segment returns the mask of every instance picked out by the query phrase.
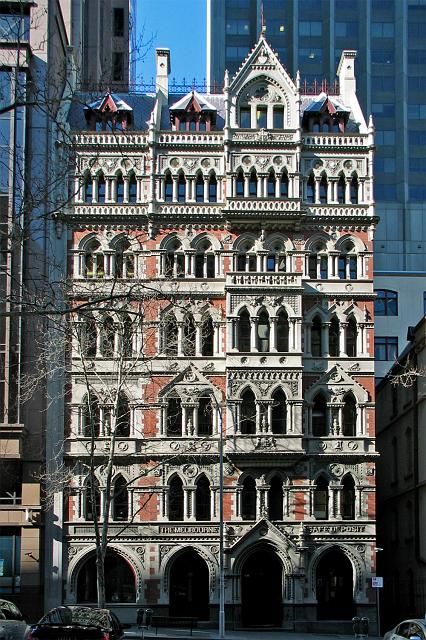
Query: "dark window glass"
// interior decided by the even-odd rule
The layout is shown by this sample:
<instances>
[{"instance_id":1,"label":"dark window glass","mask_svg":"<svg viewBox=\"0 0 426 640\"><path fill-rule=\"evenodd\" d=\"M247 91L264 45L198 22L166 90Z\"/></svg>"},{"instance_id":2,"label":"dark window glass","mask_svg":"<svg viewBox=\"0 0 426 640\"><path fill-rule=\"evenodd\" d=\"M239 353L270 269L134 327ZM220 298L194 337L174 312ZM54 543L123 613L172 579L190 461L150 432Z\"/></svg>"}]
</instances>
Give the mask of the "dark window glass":
<instances>
[{"instance_id":1,"label":"dark window glass","mask_svg":"<svg viewBox=\"0 0 426 640\"><path fill-rule=\"evenodd\" d=\"M315 397L313 404L312 411L312 430L313 436L320 437L327 435L327 425L326 421L327 413L327 407L325 399L323 395L320 394Z\"/></svg>"},{"instance_id":2,"label":"dark window glass","mask_svg":"<svg viewBox=\"0 0 426 640\"><path fill-rule=\"evenodd\" d=\"M288 197L288 186L289 182L287 174L284 173L281 178L280 183L280 195L283 199Z\"/></svg>"},{"instance_id":3,"label":"dark window glass","mask_svg":"<svg viewBox=\"0 0 426 640\"><path fill-rule=\"evenodd\" d=\"M243 128L249 129L251 126L251 116L250 109L248 108L240 108L240 127Z\"/></svg>"},{"instance_id":4,"label":"dark window glass","mask_svg":"<svg viewBox=\"0 0 426 640\"><path fill-rule=\"evenodd\" d=\"M268 197L274 197L275 195L275 175L271 172L268 177L267 189L267 193Z\"/></svg>"},{"instance_id":5,"label":"dark window glass","mask_svg":"<svg viewBox=\"0 0 426 640\"><path fill-rule=\"evenodd\" d=\"M196 484L195 499L195 516L196 520L209 521L211 517L211 496L210 485L208 480L203 474L198 480Z\"/></svg>"},{"instance_id":6,"label":"dark window glass","mask_svg":"<svg viewBox=\"0 0 426 640\"><path fill-rule=\"evenodd\" d=\"M346 329L346 352L349 357L356 357L357 328L356 322L353 317L349 319Z\"/></svg>"},{"instance_id":7,"label":"dark window glass","mask_svg":"<svg viewBox=\"0 0 426 640\"><path fill-rule=\"evenodd\" d=\"M280 478L274 475L270 483L270 487L268 493L269 519L272 520L283 520L283 491L282 482Z\"/></svg>"},{"instance_id":8,"label":"dark window glass","mask_svg":"<svg viewBox=\"0 0 426 640\"><path fill-rule=\"evenodd\" d=\"M167 436L182 436L182 410L181 405L180 398L172 398L168 400L167 413Z\"/></svg>"},{"instance_id":9,"label":"dark window glass","mask_svg":"<svg viewBox=\"0 0 426 640\"><path fill-rule=\"evenodd\" d=\"M136 178L134 174L131 174L129 181L129 201L130 203L134 203L136 202L137 192L137 185Z\"/></svg>"},{"instance_id":10,"label":"dark window glass","mask_svg":"<svg viewBox=\"0 0 426 640\"><path fill-rule=\"evenodd\" d=\"M113 8L113 31L115 37L124 37L124 8Z\"/></svg>"},{"instance_id":11,"label":"dark window glass","mask_svg":"<svg viewBox=\"0 0 426 640\"><path fill-rule=\"evenodd\" d=\"M355 517L355 487L353 479L349 476L345 476L342 483L343 488L342 491L342 518L346 520L353 520Z\"/></svg>"},{"instance_id":12,"label":"dark window glass","mask_svg":"<svg viewBox=\"0 0 426 640\"><path fill-rule=\"evenodd\" d=\"M356 436L356 403L354 398L350 395L345 397L343 411L343 425L342 432L344 436Z\"/></svg>"},{"instance_id":13,"label":"dark window glass","mask_svg":"<svg viewBox=\"0 0 426 640\"><path fill-rule=\"evenodd\" d=\"M196 202L203 202L204 200L204 181L203 177L199 174L197 177L196 184Z\"/></svg>"},{"instance_id":14,"label":"dark window glass","mask_svg":"<svg viewBox=\"0 0 426 640\"><path fill-rule=\"evenodd\" d=\"M258 106L256 112L256 118L257 128L266 128L267 126L267 108L262 106L262 107Z\"/></svg>"},{"instance_id":15,"label":"dark window glass","mask_svg":"<svg viewBox=\"0 0 426 640\"><path fill-rule=\"evenodd\" d=\"M124 77L124 56L123 52L113 52L112 69L112 77L114 81L122 81Z\"/></svg>"},{"instance_id":16,"label":"dark window glass","mask_svg":"<svg viewBox=\"0 0 426 640\"><path fill-rule=\"evenodd\" d=\"M240 409L241 422L240 429L242 434L254 434L256 429L256 406L254 394L251 390L247 390L242 397L242 402L240 406L241 410Z\"/></svg>"},{"instance_id":17,"label":"dark window glass","mask_svg":"<svg viewBox=\"0 0 426 640\"><path fill-rule=\"evenodd\" d=\"M198 436L208 436L212 435L213 425L213 411L211 399L210 397L202 397L199 401L197 412L198 424Z\"/></svg>"},{"instance_id":18,"label":"dark window glass","mask_svg":"<svg viewBox=\"0 0 426 640\"><path fill-rule=\"evenodd\" d=\"M121 475L114 484L113 503L113 520L122 520L124 521L128 519L129 512L128 505L129 501L128 498L127 483Z\"/></svg>"},{"instance_id":19,"label":"dark window glass","mask_svg":"<svg viewBox=\"0 0 426 640\"><path fill-rule=\"evenodd\" d=\"M249 186L249 194L252 198L257 196L257 176L255 172L250 173Z\"/></svg>"},{"instance_id":20,"label":"dark window glass","mask_svg":"<svg viewBox=\"0 0 426 640\"><path fill-rule=\"evenodd\" d=\"M105 182L105 178L101 174L98 179L98 198L97 198L99 203L104 203L105 201L105 189L106 187Z\"/></svg>"},{"instance_id":21,"label":"dark window glass","mask_svg":"<svg viewBox=\"0 0 426 640\"><path fill-rule=\"evenodd\" d=\"M322 324L320 319L317 315L313 320L311 328L311 352L313 357L321 357L322 355L321 337L322 329Z\"/></svg>"},{"instance_id":22,"label":"dark window glass","mask_svg":"<svg viewBox=\"0 0 426 640\"><path fill-rule=\"evenodd\" d=\"M241 498L241 515L243 520L256 520L256 484L254 478L249 477L244 480Z\"/></svg>"},{"instance_id":23,"label":"dark window glass","mask_svg":"<svg viewBox=\"0 0 426 640\"><path fill-rule=\"evenodd\" d=\"M239 196L244 196L244 177L242 172L241 172L237 174L236 185L236 195Z\"/></svg>"},{"instance_id":24,"label":"dark window glass","mask_svg":"<svg viewBox=\"0 0 426 640\"><path fill-rule=\"evenodd\" d=\"M333 317L330 323L329 330L329 355L332 357L339 357L340 350L339 345L340 326L337 318Z\"/></svg>"},{"instance_id":25,"label":"dark window glass","mask_svg":"<svg viewBox=\"0 0 426 640\"><path fill-rule=\"evenodd\" d=\"M208 192L209 190L209 202L217 202L217 183L216 178L213 174L210 178Z\"/></svg>"},{"instance_id":26,"label":"dark window glass","mask_svg":"<svg viewBox=\"0 0 426 640\"><path fill-rule=\"evenodd\" d=\"M170 174L167 174L165 178L165 182L164 186L165 190L164 198L166 202L171 202L173 198L173 183L172 178Z\"/></svg>"},{"instance_id":27,"label":"dark window glass","mask_svg":"<svg viewBox=\"0 0 426 640\"><path fill-rule=\"evenodd\" d=\"M118 203L122 203L124 199L124 181L122 176L118 176L117 178L116 187L116 199Z\"/></svg>"},{"instance_id":28,"label":"dark window glass","mask_svg":"<svg viewBox=\"0 0 426 640\"><path fill-rule=\"evenodd\" d=\"M374 341L375 347L375 359L378 361L393 361L397 359L398 353L398 338L393 336L376 336Z\"/></svg>"},{"instance_id":29,"label":"dark window glass","mask_svg":"<svg viewBox=\"0 0 426 640\"><path fill-rule=\"evenodd\" d=\"M314 513L315 518L320 519L328 519L328 484L326 480L321 476L317 481L315 490L314 491L314 497L313 501Z\"/></svg>"},{"instance_id":30,"label":"dark window glass","mask_svg":"<svg viewBox=\"0 0 426 640\"><path fill-rule=\"evenodd\" d=\"M289 349L289 326L288 317L285 312L281 311L278 316L276 329L277 331L277 352L287 352Z\"/></svg>"},{"instance_id":31,"label":"dark window glass","mask_svg":"<svg viewBox=\"0 0 426 640\"><path fill-rule=\"evenodd\" d=\"M284 109L283 107L275 106L273 109L273 125L274 129L280 129L284 128Z\"/></svg>"},{"instance_id":32,"label":"dark window glass","mask_svg":"<svg viewBox=\"0 0 426 640\"><path fill-rule=\"evenodd\" d=\"M398 316L398 294L396 291L386 290L376 290L376 297L374 305L374 309L375 315L380 316Z\"/></svg>"},{"instance_id":33,"label":"dark window glass","mask_svg":"<svg viewBox=\"0 0 426 640\"><path fill-rule=\"evenodd\" d=\"M182 521L184 514L184 495L182 482L179 477L175 476L172 479L169 485L168 500L168 514L169 520L174 521Z\"/></svg>"},{"instance_id":34,"label":"dark window glass","mask_svg":"<svg viewBox=\"0 0 426 640\"><path fill-rule=\"evenodd\" d=\"M273 394L272 399L273 400L271 416L272 420L272 433L277 434L285 434L286 432L287 412L286 397L283 391L279 389Z\"/></svg>"},{"instance_id":35,"label":"dark window glass","mask_svg":"<svg viewBox=\"0 0 426 640\"><path fill-rule=\"evenodd\" d=\"M178 183L178 202L185 202L186 196L186 182L185 178L182 174L179 176Z\"/></svg>"},{"instance_id":36,"label":"dark window glass","mask_svg":"<svg viewBox=\"0 0 426 640\"><path fill-rule=\"evenodd\" d=\"M269 317L267 312L264 311L259 314L259 316L257 324L258 350L260 353L268 352L270 347L269 340L270 332L270 328Z\"/></svg>"}]
</instances>

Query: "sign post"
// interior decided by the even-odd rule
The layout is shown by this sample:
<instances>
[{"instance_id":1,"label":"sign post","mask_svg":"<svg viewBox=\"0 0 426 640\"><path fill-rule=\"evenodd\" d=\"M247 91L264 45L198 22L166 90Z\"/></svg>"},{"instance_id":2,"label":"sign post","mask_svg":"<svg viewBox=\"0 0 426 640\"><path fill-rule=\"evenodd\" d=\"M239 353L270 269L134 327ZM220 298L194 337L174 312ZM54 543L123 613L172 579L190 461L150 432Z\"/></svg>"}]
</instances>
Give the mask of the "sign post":
<instances>
[{"instance_id":1,"label":"sign post","mask_svg":"<svg viewBox=\"0 0 426 640\"><path fill-rule=\"evenodd\" d=\"M376 589L376 596L377 618L377 633L380 638L380 634L381 636L380 629L380 589L383 588L383 577L376 576L372 576L372 588Z\"/></svg>"}]
</instances>

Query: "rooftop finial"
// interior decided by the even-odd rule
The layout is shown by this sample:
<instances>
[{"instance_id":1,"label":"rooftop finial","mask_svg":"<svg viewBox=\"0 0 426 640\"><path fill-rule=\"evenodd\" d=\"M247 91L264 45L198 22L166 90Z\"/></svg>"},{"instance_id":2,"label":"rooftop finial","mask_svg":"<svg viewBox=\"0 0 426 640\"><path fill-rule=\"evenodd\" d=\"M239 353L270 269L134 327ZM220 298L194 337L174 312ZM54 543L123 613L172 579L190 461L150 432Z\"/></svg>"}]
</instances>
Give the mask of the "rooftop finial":
<instances>
[{"instance_id":1,"label":"rooftop finial","mask_svg":"<svg viewBox=\"0 0 426 640\"><path fill-rule=\"evenodd\" d=\"M263 0L262 0L261 5L261 28L260 32L262 36L265 34L266 30L266 26L264 16L264 9Z\"/></svg>"}]
</instances>

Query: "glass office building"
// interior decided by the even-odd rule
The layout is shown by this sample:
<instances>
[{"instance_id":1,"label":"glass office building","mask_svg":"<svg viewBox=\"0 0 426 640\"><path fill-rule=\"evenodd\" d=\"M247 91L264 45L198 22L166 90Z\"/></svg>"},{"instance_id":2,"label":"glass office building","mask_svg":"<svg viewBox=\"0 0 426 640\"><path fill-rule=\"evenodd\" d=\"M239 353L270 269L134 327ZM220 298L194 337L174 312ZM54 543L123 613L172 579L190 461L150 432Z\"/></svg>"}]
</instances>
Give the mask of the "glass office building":
<instances>
[{"instance_id":1,"label":"glass office building","mask_svg":"<svg viewBox=\"0 0 426 640\"><path fill-rule=\"evenodd\" d=\"M375 178L376 211L382 220L377 229L375 246L376 288L379 292L393 291L397 294L399 306L391 308L392 316L378 309L376 335L398 345L392 352L401 351L406 342L407 324L415 324L424 312L424 278L426 267L426 84L426 0L262 0L208 0L207 78L210 85L223 82L225 68L233 75L256 41L263 23L266 37L292 76L300 70L302 91L309 91L309 87L325 80L333 86L336 66L343 49L354 49L358 52L356 61L357 91L364 113L373 115L376 133ZM382 377L393 359L384 359L378 360L377 375ZM384 352L379 349L381 359Z\"/></svg>"}]
</instances>

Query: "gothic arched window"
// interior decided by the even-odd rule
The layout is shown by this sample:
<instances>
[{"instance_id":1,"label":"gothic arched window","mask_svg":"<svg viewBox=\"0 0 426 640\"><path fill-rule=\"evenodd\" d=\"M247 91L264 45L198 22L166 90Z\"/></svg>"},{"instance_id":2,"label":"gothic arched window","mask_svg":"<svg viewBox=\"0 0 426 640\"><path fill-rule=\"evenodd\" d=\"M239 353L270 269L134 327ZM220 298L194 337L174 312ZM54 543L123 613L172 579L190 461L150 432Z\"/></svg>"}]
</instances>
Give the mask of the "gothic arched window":
<instances>
[{"instance_id":1,"label":"gothic arched window","mask_svg":"<svg viewBox=\"0 0 426 640\"><path fill-rule=\"evenodd\" d=\"M195 185L196 197L196 202L204 202L204 181L203 176L200 172L199 174L198 172Z\"/></svg>"},{"instance_id":2,"label":"gothic arched window","mask_svg":"<svg viewBox=\"0 0 426 640\"><path fill-rule=\"evenodd\" d=\"M244 479L241 495L241 516L243 520L256 520L256 485L255 481L252 477L248 477Z\"/></svg>"},{"instance_id":3,"label":"gothic arched window","mask_svg":"<svg viewBox=\"0 0 426 640\"><path fill-rule=\"evenodd\" d=\"M325 175L324 174L321 178L319 187L319 191L320 203L323 204L327 203L327 199L328 185L327 179Z\"/></svg>"},{"instance_id":4,"label":"gothic arched window","mask_svg":"<svg viewBox=\"0 0 426 640\"><path fill-rule=\"evenodd\" d=\"M257 324L257 345L258 351L262 353L269 352L270 348L270 325L269 316L266 310L262 310L259 314Z\"/></svg>"},{"instance_id":5,"label":"gothic arched window","mask_svg":"<svg viewBox=\"0 0 426 640\"><path fill-rule=\"evenodd\" d=\"M171 521L182 521L184 518L184 494L182 480L177 476L173 476L169 483L168 498L168 519Z\"/></svg>"},{"instance_id":6,"label":"gothic arched window","mask_svg":"<svg viewBox=\"0 0 426 640\"><path fill-rule=\"evenodd\" d=\"M353 479L350 475L346 475L343 479L342 483L341 508L342 518L346 520L351 520L355 519L355 484Z\"/></svg>"},{"instance_id":7,"label":"gothic arched window","mask_svg":"<svg viewBox=\"0 0 426 640\"><path fill-rule=\"evenodd\" d=\"M182 436L182 410L180 398L176 397L173 397L168 400L167 406L166 429L166 435L171 437L175 437Z\"/></svg>"},{"instance_id":8,"label":"gothic arched window","mask_svg":"<svg viewBox=\"0 0 426 640\"><path fill-rule=\"evenodd\" d=\"M281 310L278 314L276 325L277 337L277 352L289 352L289 325L288 316L285 310Z\"/></svg>"},{"instance_id":9,"label":"gothic arched window","mask_svg":"<svg viewBox=\"0 0 426 640\"><path fill-rule=\"evenodd\" d=\"M130 437L130 408L128 399L124 393L120 393L118 397L117 404L116 429L116 437Z\"/></svg>"},{"instance_id":10,"label":"gothic arched window","mask_svg":"<svg viewBox=\"0 0 426 640\"><path fill-rule=\"evenodd\" d=\"M348 321L346 329L346 353L348 357L356 357L357 353L357 325L356 321L352 315Z\"/></svg>"},{"instance_id":11,"label":"gothic arched window","mask_svg":"<svg viewBox=\"0 0 426 640\"><path fill-rule=\"evenodd\" d=\"M120 475L114 482L113 492L112 509L113 520L117 521L127 521L129 514L129 496L127 488L127 483L125 479Z\"/></svg>"},{"instance_id":12,"label":"gothic arched window","mask_svg":"<svg viewBox=\"0 0 426 640\"><path fill-rule=\"evenodd\" d=\"M313 318L311 329L311 353L313 357L322 357L322 339L321 341L322 327L321 319L318 315Z\"/></svg>"},{"instance_id":13,"label":"gothic arched window","mask_svg":"<svg viewBox=\"0 0 426 640\"><path fill-rule=\"evenodd\" d=\"M306 202L310 203L314 203L315 201L315 180L313 174L311 174L308 179L307 183L306 184Z\"/></svg>"},{"instance_id":14,"label":"gothic arched window","mask_svg":"<svg viewBox=\"0 0 426 640\"><path fill-rule=\"evenodd\" d=\"M342 430L342 435L347 436L356 436L356 402L352 394L347 394L344 399L344 404L342 412L343 421Z\"/></svg>"},{"instance_id":15,"label":"gothic arched window","mask_svg":"<svg viewBox=\"0 0 426 640\"><path fill-rule=\"evenodd\" d=\"M81 344L81 348L83 356L90 358L95 358L97 354L97 340L98 330L96 322L93 316L89 315L82 320L81 328L81 332L80 336Z\"/></svg>"},{"instance_id":16,"label":"gothic arched window","mask_svg":"<svg viewBox=\"0 0 426 640\"><path fill-rule=\"evenodd\" d=\"M124 199L124 181L123 177L121 173L119 173L116 178L116 202L119 203L123 203Z\"/></svg>"},{"instance_id":17,"label":"gothic arched window","mask_svg":"<svg viewBox=\"0 0 426 640\"><path fill-rule=\"evenodd\" d=\"M201 354L204 356L212 356L214 352L214 328L212 319L210 315L206 315L202 320L201 327Z\"/></svg>"},{"instance_id":18,"label":"gothic arched window","mask_svg":"<svg viewBox=\"0 0 426 640\"><path fill-rule=\"evenodd\" d=\"M237 174L236 179L236 196L239 197L243 197L244 195L244 175L241 169Z\"/></svg>"},{"instance_id":19,"label":"gothic arched window","mask_svg":"<svg viewBox=\"0 0 426 640\"><path fill-rule=\"evenodd\" d=\"M114 354L115 329L114 324L114 319L110 316L106 316L103 320L101 330L101 355L106 358L111 358Z\"/></svg>"},{"instance_id":20,"label":"gothic arched window","mask_svg":"<svg viewBox=\"0 0 426 640\"><path fill-rule=\"evenodd\" d=\"M170 172L165 173L164 186L164 200L167 202L172 202L173 198L173 182L172 177Z\"/></svg>"},{"instance_id":21,"label":"gothic arched window","mask_svg":"<svg viewBox=\"0 0 426 640\"><path fill-rule=\"evenodd\" d=\"M99 241L93 238L87 245L85 249L85 271L84 275L88 278L104 278L104 256L101 250L101 246Z\"/></svg>"},{"instance_id":22,"label":"gothic arched window","mask_svg":"<svg viewBox=\"0 0 426 640\"><path fill-rule=\"evenodd\" d=\"M339 357L340 353L339 341L340 333L340 326L339 321L334 315L330 322L329 329L329 355L332 357Z\"/></svg>"},{"instance_id":23,"label":"gothic arched window","mask_svg":"<svg viewBox=\"0 0 426 640\"><path fill-rule=\"evenodd\" d=\"M352 204L358 204L359 196L359 185L358 180L356 176L353 176L351 180L350 187L350 199Z\"/></svg>"},{"instance_id":24,"label":"gothic arched window","mask_svg":"<svg viewBox=\"0 0 426 640\"><path fill-rule=\"evenodd\" d=\"M281 177L280 182L280 197L283 198L288 198L289 179L287 174L288 173L284 172Z\"/></svg>"},{"instance_id":25,"label":"gothic arched window","mask_svg":"<svg viewBox=\"0 0 426 640\"><path fill-rule=\"evenodd\" d=\"M183 173L180 173L178 179L177 190L178 202L185 202L186 198L186 181L185 177Z\"/></svg>"},{"instance_id":26,"label":"gothic arched window","mask_svg":"<svg viewBox=\"0 0 426 640\"><path fill-rule=\"evenodd\" d=\"M137 197L137 183L136 178L134 173L133 172L130 174L129 181L129 203L136 203Z\"/></svg>"},{"instance_id":27,"label":"gothic arched window","mask_svg":"<svg viewBox=\"0 0 426 640\"><path fill-rule=\"evenodd\" d=\"M209 202L217 202L217 182L216 177L214 173L212 173L209 178L208 189L208 196Z\"/></svg>"},{"instance_id":28,"label":"gothic arched window","mask_svg":"<svg viewBox=\"0 0 426 640\"><path fill-rule=\"evenodd\" d=\"M256 171L253 169L250 174L249 181L249 196L252 197L256 197L257 195L257 186L258 180Z\"/></svg>"},{"instance_id":29,"label":"gothic arched window","mask_svg":"<svg viewBox=\"0 0 426 640\"><path fill-rule=\"evenodd\" d=\"M93 182L92 178L90 174L86 174L84 178L83 187L83 201L86 203L91 203L93 198Z\"/></svg>"},{"instance_id":30,"label":"gothic arched window","mask_svg":"<svg viewBox=\"0 0 426 640\"><path fill-rule=\"evenodd\" d=\"M337 186L337 199L339 204L344 204L345 202L346 190L346 181L344 176L340 175Z\"/></svg>"},{"instance_id":31,"label":"gothic arched window","mask_svg":"<svg viewBox=\"0 0 426 640\"><path fill-rule=\"evenodd\" d=\"M99 437L100 433L100 414L98 398L92 393L84 399L83 403L82 424L82 431L83 437L89 438L94 437Z\"/></svg>"},{"instance_id":32,"label":"gothic arched window","mask_svg":"<svg viewBox=\"0 0 426 640\"><path fill-rule=\"evenodd\" d=\"M168 356L177 356L178 352L178 329L176 320L175 315L171 313L166 316L164 321L163 342L163 352Z\"/></svg>"},{"instance_id":33,"label":"gothic arched window","mask_svg":"<svg viewBox=\"0 0 426 640\"><path fill-rule=\"evenodd\" d=\"M251 334L251 325L250 316L247 310L243 309L239 314L238 327L238 350L241 352L250 352L251 348L251 342L250 338Z\"/></svg>"},{"instance_id":34,"label":"gothic arched window","mask_svg":"<svg viewBox=\"0 0 426 640\"><path fill-rule=\"evenodd\" d=\"M274 476L270 483L270 487L268 493L268 514L270 520L283 520L283 492L282 481L279 476Z\"/></svg>"},{"instance_id":35,"label":"gothic arched window","mask_svg":"<svg viewBox=\"0 0 426 640\"><path fill-rule=\"evenodd\" d=\"M105 201L106 189L106 184L104 175L101 172L98 176L97 183L97 199L98 203L104 203Z\"/></svg>"},{"instance_id":36,"label":"gothic arched window","mask_svg":"<svg viewBox=\"0 0 426 640\"><path fill-rule=\"evenodd\" d=\"M272 433L277 434L285 434L287 425L287 406L286 397L284 393L280 388L273 393L272 398L273 401L272 405L271 414L272 423L271 425Z\"/></svg>"},{"instance_id":37,"label":"gothic arched window","mask_svg":"<svg viewBox=\"0 0 426 640\"><path fill-rule=\"evenodd\" d=\"M328 519L328 490L329 486L327 480L321 475L317 480L313 498L313 505L314 515L316 519Z\"/></svg>"},{"instance_id":38,"label":"gothic arched window","mask_svg":"<svg viewBox=\"0 0 426 640\"><path fill-rule=\"evenodd\" d=\"M184 356L195 356L196 330L195 323L192 314L186 314L183 325L183 343L182 348Z\"/></svg>"},{"instance_id":39,"label":"gothic arched window","mask_svg":"<svg viewBox=\"0 0 426 640\"><path fill-rule=\"evenodd\" d=\"M212 401L210 396L202 396L199 400L197 411L198 431L198 436L211 436L213 432L213 410Z\"/></svg>"},{"instance_id":40,"label":"gothic arched window","mask_svg":"<svg viewBox=\"0 0 426 640\"><path fill-rule=\"evenodd\" d=\"M254 393L249 389L243 393L241 398L242 402L240 406L241 408L240 413L241 423L240 427L241 433L247 435L254 434L256 431L256 405Z\"/></svg>"},{"instance_id":41,"label":"gothic arched window","mask_svg":"<svg viewBox=\"0 0 426 640\"><path fill-rule=\"evenodd\" d=\"M274 197L275 195L275 185L276 181L274 172L270 171L268 175L267 186L267 193L268 197Z\"/></svg>"},{"instance_id":42,"label":"gothic arched window","mask_svg":"<svg viewBox=\"0 0 426 640\"><path fill-rule=\"evenodd\" d=\"M115 276L120 279L125 278L130 278L134 277L134 258L129 240L126 238L122 238L115 244Z\"/></svg>"},{"instance_id":43,"label":"gothic arched window","mask_svg":"<svg viewBox=\"0 0 426 640\"><path fill-rule=\"evenodd\" d=\"M211 496L210 483L204 474L196 481L195 498L195 519L198 521L209 521L211 518Z\"/></svg>"},{"instance_id":44,"label":"gothic arched window","mask_svg":"<svg viewBox=\"0 0 426 640\"><path fill-rule=\"evenodd\" d=\"M327 406L325 398L322 394L317 394L314 399L313 403L312 412L312 432L313 436L322 437L327 435Z\"/></svg>"},{"instance_id":45,"label":"gothic arched window","mask_svg":"<svg viewBox=\"0 0 426 640\"><path fill-rule=\"evenodd\" d=\"M92 476L93 477L88 479L85 483L85 487L84 514L85 519L93 521L95 520L99 520L101 511L101 493L98 480Z\"/></svg>"}]
</instances>

